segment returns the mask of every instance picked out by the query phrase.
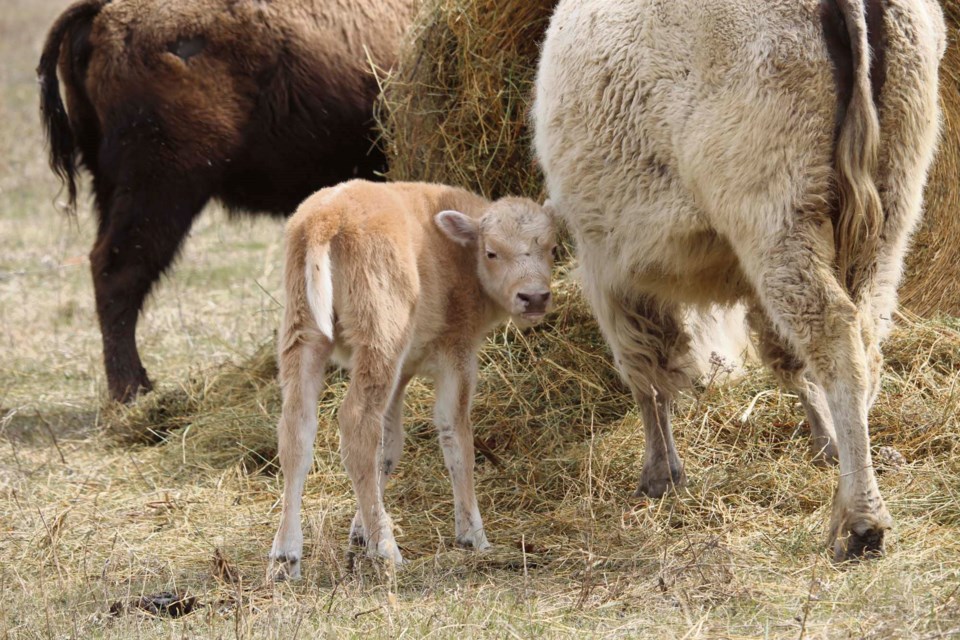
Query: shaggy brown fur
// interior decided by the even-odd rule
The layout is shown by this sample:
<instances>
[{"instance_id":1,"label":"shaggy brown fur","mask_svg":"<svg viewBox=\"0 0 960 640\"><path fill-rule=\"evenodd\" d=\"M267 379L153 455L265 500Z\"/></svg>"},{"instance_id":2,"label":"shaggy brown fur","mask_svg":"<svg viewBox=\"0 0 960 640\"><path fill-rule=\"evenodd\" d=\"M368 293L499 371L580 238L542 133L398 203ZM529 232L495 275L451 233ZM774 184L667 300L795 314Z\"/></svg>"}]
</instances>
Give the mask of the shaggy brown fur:
<instances>
[{"instance_id":1,"label":"shaggy brown fur","mask_svg":"<svg viewBox=\"0 0 960 640\"><path fill-rule=\"evenodd\" d=\"M169 267L195 217L211 197L234 210L288 215L312 190L356 176L373 178L385 168L383 155L372 137L372 109L378 86L369 66L392 67L401 36L412 17L413 0L105 0L81 0L67 9L51 27L39 66L42 114L50 144L50 164L68 186L71 206L76 196L77 159L91 172L99 225L91 260L110 395L122 401L151 386L136 349L135 328L142 302L161 273ZM66 111L59 93L58 74L65 88Z\"/></svg>"},{"instance_id":2,"label":"shaggy brown fur","mask_svg":"<svg viewBox=\"0 0 960 640\"><path fill-rule=\"evenodd\" d=\"M356 180L319 192L305 201L287 226L285 280L286 308L279 344L280 377L283 394L283 412L279 427L279 450L284 479L283 515L271 552L271 578L299 577L302 542L300 504L317 426L317 401L328 359L351 370L351 384L338 414L342 458L359 501L351 533L352 542L366 545L368 554L402 562L383 503L383 490L402 453L403 436L401 415L405 386L415 374L433 378L436 384L435 420L445 461L453 484L457 544L479 550L488 546L473 486L473 437L469 417L477 369L475 353L486 332L510 316L520 323L539 322L549 307L554 227L549 211L524 198L505 198L492 203L460 189L424 183L377 184Z\"/></svg>"}]
</instances>

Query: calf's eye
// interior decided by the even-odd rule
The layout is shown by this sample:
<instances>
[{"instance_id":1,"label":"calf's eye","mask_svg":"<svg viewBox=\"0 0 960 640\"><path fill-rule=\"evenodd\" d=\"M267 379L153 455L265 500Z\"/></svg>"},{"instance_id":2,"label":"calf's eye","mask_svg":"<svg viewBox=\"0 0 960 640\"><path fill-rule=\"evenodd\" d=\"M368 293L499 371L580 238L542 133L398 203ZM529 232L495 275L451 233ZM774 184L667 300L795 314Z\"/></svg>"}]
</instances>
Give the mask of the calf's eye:
<instances>
[{"instance_id":1,"label":"calf's eye","mask_svg":"<svg viewBox=\"0 0 960 640\"><path fill-rule=\"evenodd\" d=\"M487 250L486 252L486 256L487 258L492 260L497 258L497 254L495 252Z\"/></svg>"}]
</instances>

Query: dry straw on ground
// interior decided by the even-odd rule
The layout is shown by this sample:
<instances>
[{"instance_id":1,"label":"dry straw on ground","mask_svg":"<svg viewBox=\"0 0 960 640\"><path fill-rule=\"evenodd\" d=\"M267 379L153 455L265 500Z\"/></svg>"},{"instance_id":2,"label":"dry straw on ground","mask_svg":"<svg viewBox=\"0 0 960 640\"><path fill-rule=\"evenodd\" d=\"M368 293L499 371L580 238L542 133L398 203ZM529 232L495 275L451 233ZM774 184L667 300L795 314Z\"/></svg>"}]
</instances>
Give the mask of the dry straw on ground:
<instances>
[{"instance_id":1,"label":"dry straw on ground","mask_svg":"<svg viewBox=\"0 0 960 640\"><path fill-rule=\"evenodd\" d=\"M380 117L388 147L392 179L437 181L460 185L494 197L510 193L536 197L542 194L542 183L532 159L526 118L541 39L555 0L426 0L409 37L396 72L386 79ZM915 239L901 293L905 308L925 316L941 313L960 314L960 47L957 43L960 23L960 0L943 1L948 19L950 44L943 66L941 91L945 125L941 149L928 185L926 218Z\"/></svg>"},{"instance_id":2,"label":"dry straw on ground","mask_svg":"<svg viewBox=\"0 0 960 640\"><path fill-rule=\"evenodd\" d=\"M335 596L339 584L363 599L387 583L410 620L424 594L484 583L493 610L532 587L538 595L537 615L561 617L543 627L561 636L574 629L710 637L739 627L744 637L760 634L786 608L814 597L818 610L805 622L818 636L855 634L864 615L883 621L881 638L960 628L960 606L936 610L936 603L950 603L960 572L960 387L960 326L903 317L887 349L888 367L881 396L870 417L882 490L898 522L889 557L853 572L836 571L823 554L824 529L837 471L814 468L808 457L807 430L795 398L776 391L769 376L755 371L736 387L702 386L683 398L675 409L678 444L692 481L688 491L661 501L629 499L639 473L643 445L638 414L609 364L603 343L577 289L563 276L558 293L559 307L546 326L528 331L498 330L482 351L479 389L473 414L478 439L487 452L477 456L477 490L495 551L481 556L452 550L452 496L431 420L432 392L423 382L412 383L406 405L407 444L398 475L388 487L387 502L398 528L398 540L410 565L392 581L376 575L375 565L350 575L342 556L355 503L339 458L335 412L346 389L346 379L334 373L322 398L315 464L306 488L306 583L295 592ZM182 515L181 536L188 523L199 532L249 511L256 525L245 524L248 539L230 551L248 590L233 597L253 609L276 613L260 601L272 598L259 577L278 513L269 506L277 497L275 428L280 399L269 345L241 365L227 365L201 375L186 387L155 395L109 422L139 434L161 425L168 430L156 445L131 449L153 477L178 478L184 487L217 485L219 498L203 508L204 520ZM224 599L237 589L212 580L156 581L139 575L140 593L185 586L206 602ZM162 527L139 543L135 535L124 538L137 555L169 537ZM885 612L874 610L865 585L882 589ZM202 564L195 549L175 561L180 570ZM782 623L775 635L796 636L800 621ZM232 494L246 506L241 509L228 501ZM499 619L489 628L505 630Z\"/></svg>"}]
</instances>

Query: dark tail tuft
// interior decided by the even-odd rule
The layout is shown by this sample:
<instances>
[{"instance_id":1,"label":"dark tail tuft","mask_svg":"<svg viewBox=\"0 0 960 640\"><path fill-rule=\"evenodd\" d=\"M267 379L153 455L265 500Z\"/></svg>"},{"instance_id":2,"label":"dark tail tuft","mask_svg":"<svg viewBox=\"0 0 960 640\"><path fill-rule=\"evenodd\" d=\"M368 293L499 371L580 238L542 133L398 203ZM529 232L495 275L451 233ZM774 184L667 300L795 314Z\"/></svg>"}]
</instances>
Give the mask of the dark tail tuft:
<instances>
[{"instance_id":1,"label":"dark tail tuft","mask_svg":"<svg viewBox=\"0 0 960 640\"><path fill-rule=\"evenodd\" d=\"M80 0L69 7L57 18L50 30L44 45L37 71L40 88L40 106L41 118L49 146L49 161L51 168L68 188L69 198L69 211L74 210L77 195L76 178L77 146L60 93L57 70L61 49L61 43L68 30L80 23L92 20L109 0Z\"/></svg>"}]
</instances>

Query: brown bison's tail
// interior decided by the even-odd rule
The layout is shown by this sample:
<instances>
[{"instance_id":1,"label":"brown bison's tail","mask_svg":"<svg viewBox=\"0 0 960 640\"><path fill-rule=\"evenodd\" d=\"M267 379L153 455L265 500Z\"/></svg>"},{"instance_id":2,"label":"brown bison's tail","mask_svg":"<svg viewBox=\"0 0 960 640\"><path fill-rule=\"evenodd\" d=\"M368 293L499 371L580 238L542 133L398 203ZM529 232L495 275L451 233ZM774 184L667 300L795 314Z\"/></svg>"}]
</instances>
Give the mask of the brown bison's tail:
<instances>
[{"instance_id":1,"label":"brown bison's tail","mask_svg":"<svg viewBox=\"0 0 960 640\"><path fill-rule=\"evenodd\" d=\"M879 119L871 88L871 53L868 38L866 10L869 2L871 10L879 10L879 4L866 0L836 0L848 31L853 75L849 103L841 126L835 154L839 203L839 213L835 225L835 239L839 274L848 292L856 300L874 267L879 247L883 221L882 203L874 180L878 159L880 131Z\"/></svg>"},{"instance_id":2,"label":"brown bison's tail","mask_svg":"<svg viewBox=\"0 0 960 640\"><path fill-rule=\"evenodd\" d=\"M69 7L57 18L50 30L44 45L37 71L41 94L40 99L41 118L49 146L49 160L51 168L68 188L69 198L69 210L73 210L77 196L76 177L76 164L77 150L74 135L60 93L57 70L61 49L61 43L68 31L78 25L92 20L109 0L80 0Z\"/></svg>"}]
</instances>

